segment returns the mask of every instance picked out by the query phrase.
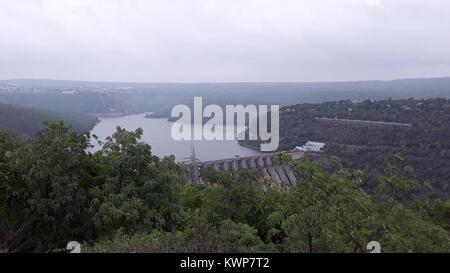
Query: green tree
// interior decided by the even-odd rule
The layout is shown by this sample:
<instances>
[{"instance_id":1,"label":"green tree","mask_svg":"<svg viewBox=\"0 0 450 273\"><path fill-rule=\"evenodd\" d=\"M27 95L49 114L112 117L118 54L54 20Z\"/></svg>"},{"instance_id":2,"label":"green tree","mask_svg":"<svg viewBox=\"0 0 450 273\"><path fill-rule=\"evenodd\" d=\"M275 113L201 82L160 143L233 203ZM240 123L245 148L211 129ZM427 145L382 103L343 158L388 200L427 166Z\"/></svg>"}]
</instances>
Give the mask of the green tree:
<instances>
[{"instance_id":1,"label":"green tree","mask_svg":"<svg viewBox=\"0 0 450 273\"><path fill-rule=\"evenodd\" d=\"M93 234L93 228L90 221L91 217L89 213L90 191L96 172L91 156L86 150L90 147L90 139L88 134L78 134L72 131L61 122L45 122L47 127L40 131L35 139L31 140L30 144L17 151L17 157L15 161L16 167L25 182L23 189L27 192L27 212L33 224L34 237L39 237L39 250L45 250L59 247L74 239L80 240L89 239Z\"/></svg>"},{"instance_id":2,"label":"green tree","mask_svg":"<svg viewBox=\"0 0 450 273\"><path fill-rule=\"evenodd\" d=\"M360 172L351 172L343 168L339 161L332 159L335 171L326 171L322 163L312 161L305 158L296 162L285 156L281 156L279 161L290 164L292 169L296 171L301 178L297 183L287 194L286 202L280 204L279 209L271 215L272 222L280 224L282 232L286 234L284 242L284 251L305 252L365 252L366 243L373 240L380 242L385 252L427 252L448 251L448 237L442 228L424 219L412 210L405 207L400 201L407 191L414 189L413 175L407 167L403 169L408 175L393 168L390 163L387 175L379 179L389 185L387 194L377 202L373 197L363 191L360 186L364 181L364 175Z\"/></svg>"},{"instance_id":3,"label":"green tree","mask_svg":"<svg viewBox=\"0 0 450 273\"><path fill-rule=\"evenodd\" d=\"M209 168L205 173L206 180L213 184L215 186L206 188L205 197L206 195L204 210L210 221L217 225L222 221L230 219L236 222L246 222L253 224L257 215L254 214L255 209L261 198L261 191L258 187L257 181L253 183L239 181L239 176L234 177L228 172L219 172Z\"/></svg>"},{"instance_id":4,"label":"green tree","mask_svg":"<svg viewBox=\"0 0 450 273\"><path fill-rule=\"evenodd\" d=\"M93 198L91 202L91 211L94 215L94 221L97 231L101 234L109 234L119 229L129 232L140 230L148 230L152 228L158 228L170 230L180 225L183 218L183 214L176 195L183 183L182 177L183 173L182 167L175 163L173 157L168 157L161 159L151 154L151 146L139 141L143 132L140 128L133 132L117 127L117 131L104 142L101 150L94 155L99 169L99 178L102 182L92 190Z\"/></svg>"},{"instance_id":5,"label":"green tree","mask_svg":"<svg viewBox=\"0 0 450 273\"><path fill-rule=\"evenodd\" d=\"M29 233L32 228L32 221L28 220L26 209L27 209L27 201L29 194L26 183L22 178L19 171L15 168L14 164L16 153L23 145L19 142L13 136L8 133L0 132L0 248L12 252L32 250L34 244L32 240L28 237Z\"/></svg>"},{"instance_id":6,"label":"green tree","mask_svg":"<svg viewBox=\"0 0 450 273\"><path fill-rule=\"evenodd\" d=\"M258 235L257 230L253 227L247 224L243 223L236 223L230 220L224 220L220 225L220 234L224 239L230 246L230 252L256 252L265 250L264 244Z\"/></svg>"}]
</instances>

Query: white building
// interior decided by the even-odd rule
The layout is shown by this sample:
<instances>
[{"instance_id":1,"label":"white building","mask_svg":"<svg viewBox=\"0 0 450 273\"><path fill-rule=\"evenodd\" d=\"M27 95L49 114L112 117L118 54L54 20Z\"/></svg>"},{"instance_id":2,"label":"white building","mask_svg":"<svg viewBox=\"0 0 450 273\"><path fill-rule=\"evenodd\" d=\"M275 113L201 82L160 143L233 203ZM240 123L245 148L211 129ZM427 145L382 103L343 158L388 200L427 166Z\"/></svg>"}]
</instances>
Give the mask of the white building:
<instances>
[{"instance_id":1,"label":"white building","mask_svg":"<svg viewBox=\"0 0 450 273\"><path fill-rule=\"evenodd\" d=\"M325 143L307 141L307 143L302 146L298 146L294 148L294 150L306 152L321 152L323 147L325 146Z\"/></svg>"}]
</instances>

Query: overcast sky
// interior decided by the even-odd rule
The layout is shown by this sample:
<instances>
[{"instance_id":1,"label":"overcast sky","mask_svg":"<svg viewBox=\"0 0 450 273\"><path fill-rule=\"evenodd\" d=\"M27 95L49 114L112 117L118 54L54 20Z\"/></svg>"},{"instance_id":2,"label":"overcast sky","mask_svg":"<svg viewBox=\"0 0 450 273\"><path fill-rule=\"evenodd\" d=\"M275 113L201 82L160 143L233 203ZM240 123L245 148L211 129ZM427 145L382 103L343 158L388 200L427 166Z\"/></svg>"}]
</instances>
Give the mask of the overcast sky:
<instances>
[{"instance_id":1,"label":"overcast sky","mask_svg":"<svg viewBox=\"0 0 450 273\"><path fill-rule=\"evenodd\" d=\"M231 82L254 81L320 81L389 79L402 78L450 76L450 0L98 0L0 0L0 79L33 78L110 81L168 82Z\"/></svg>"}]
</instances>

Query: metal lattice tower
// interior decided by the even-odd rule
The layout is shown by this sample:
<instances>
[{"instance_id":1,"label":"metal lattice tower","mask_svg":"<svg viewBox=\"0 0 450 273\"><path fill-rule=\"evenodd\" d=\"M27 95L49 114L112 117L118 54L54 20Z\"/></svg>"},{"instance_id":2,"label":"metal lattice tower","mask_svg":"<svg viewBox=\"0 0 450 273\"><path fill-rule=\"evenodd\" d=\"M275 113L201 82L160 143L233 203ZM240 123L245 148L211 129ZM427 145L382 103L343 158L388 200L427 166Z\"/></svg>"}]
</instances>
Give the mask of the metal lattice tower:
<instances>
[{"instance_id":1,"label":"metal lattice tower","mask_svg":"<svg viewBox=\"0 0 450 273\"><path fill-rule=\"evenodd\" d=\"M198 162L200 161L196 156L194 143L192 141L191 145L190 156L184 159L188 161L191 166L191 170L193 170L192 175L193 175L192 180L198 182L199 178L199 171Z\"/></svg>"},{"instance_id":2,"label":"metal lattice tower","mask_svg":"<svg viewBox=\"0 0 450 273\"><path fill-rule=\"evenodd\" d=\"M191 164L195 164L200 161L196 156L195 150L195 146L194 146L193 142L191 143L190 156L186 158L182 158L186 160Z\"/></svg>"}]
</instances>

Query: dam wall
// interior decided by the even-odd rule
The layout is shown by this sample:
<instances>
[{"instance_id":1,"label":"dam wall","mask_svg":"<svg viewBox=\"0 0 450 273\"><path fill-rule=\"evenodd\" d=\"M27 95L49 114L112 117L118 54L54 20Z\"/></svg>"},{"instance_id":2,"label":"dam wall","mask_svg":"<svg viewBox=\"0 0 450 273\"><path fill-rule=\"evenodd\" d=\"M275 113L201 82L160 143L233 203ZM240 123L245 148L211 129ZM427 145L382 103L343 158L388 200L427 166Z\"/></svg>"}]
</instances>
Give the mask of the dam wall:
<instances>
[{"instance_id":1,"label":"dam wall","mask_svg":"<svg viewBox=\"0 0 450 273\"><path fill-rule=\"evenodd\" d=\"M271 153L269 154L265 154L254 156L229 158L220 160L209 161L191 162L186 165L189 171L186 179L188 183L201 184L210 184L203 175L203 170L206 168L211 168L217 171L225 171L229 172L233 175L237 175L240 170L247 169L254 169L258 171L262 179L263 180L268 181L271 187L278 187L284 189L288 189L289 186L293 185L297 182L298 178L288 165L278 165L274 163L274 159L280 153ZM306 152L289 152L285 153L293 158L291 159L297 160L305 156Z\"/></svg>"}]
</instances>

